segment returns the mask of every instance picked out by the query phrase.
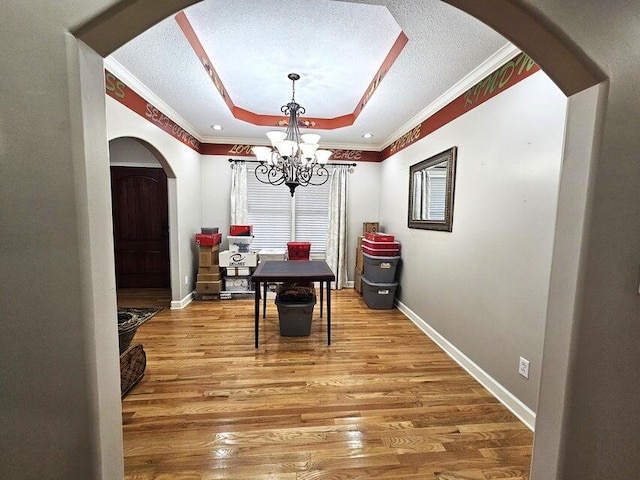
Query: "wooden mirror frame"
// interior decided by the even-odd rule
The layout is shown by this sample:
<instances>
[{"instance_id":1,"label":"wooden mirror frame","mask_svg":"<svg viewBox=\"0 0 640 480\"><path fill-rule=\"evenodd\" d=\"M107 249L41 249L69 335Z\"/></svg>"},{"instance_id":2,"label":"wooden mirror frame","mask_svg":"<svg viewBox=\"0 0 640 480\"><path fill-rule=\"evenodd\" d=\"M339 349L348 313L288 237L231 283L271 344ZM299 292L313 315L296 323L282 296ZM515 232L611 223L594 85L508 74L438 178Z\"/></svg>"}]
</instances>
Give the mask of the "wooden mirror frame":
<instances>
[{"instance_id":1,"label":"wooden mirror frame","mask_svg":"<svg viewBox=\"0 0 640 480\"><path fill-rule=\"evenodd\" d=\"M432 230L445 231L452 232L456 165L457 149L455 146L451 148L411 166L409 174L408 222L408 228ZM442 162L446 162L446 182L445 205L444 220L429 220L415 219L411 216L414 210L414 174L419 171L427 169Z\"/></svg>"}]
</instances>

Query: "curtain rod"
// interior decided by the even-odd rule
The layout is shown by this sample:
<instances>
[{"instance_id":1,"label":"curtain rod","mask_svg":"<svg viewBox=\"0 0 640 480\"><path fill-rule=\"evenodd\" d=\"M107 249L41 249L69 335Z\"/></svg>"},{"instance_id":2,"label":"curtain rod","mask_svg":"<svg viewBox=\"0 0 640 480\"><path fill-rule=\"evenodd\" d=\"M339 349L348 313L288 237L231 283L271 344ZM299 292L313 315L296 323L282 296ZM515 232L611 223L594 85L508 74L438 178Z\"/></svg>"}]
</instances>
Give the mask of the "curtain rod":
<instances>
[{"instance_id":1,"label":"curtain rod","mask_svg":"<svg viewBox=\"0 0 640 480\"><path fill-rule=\"evenodd\" d=\"M257 164L264 163L266 162L261 162L257 160L252 160L236 159L230 158L227 160L231 163L255 163ZM325 164L325 166L341 166L341 165L345 166L356 167L357 166L355 162L353 163L334 163L330 162Z\"/></svg>"}]
</instances>

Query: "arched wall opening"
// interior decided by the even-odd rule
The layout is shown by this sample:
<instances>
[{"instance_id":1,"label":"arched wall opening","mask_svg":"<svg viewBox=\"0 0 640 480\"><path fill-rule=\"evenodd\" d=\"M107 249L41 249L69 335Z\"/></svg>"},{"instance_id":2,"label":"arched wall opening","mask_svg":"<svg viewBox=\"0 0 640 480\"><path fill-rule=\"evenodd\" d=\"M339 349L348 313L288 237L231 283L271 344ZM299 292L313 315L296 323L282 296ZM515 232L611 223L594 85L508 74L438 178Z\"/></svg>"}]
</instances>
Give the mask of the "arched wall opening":
<instances>
[{"instance_id":1,"label":"arched wall opening","mask_svg":"<svg viewBox=\"0 0 640 480\"><path fill-rule=\"evenodd\" d=\"M176 185L177 181L174 171L166 157L151 143L141 138L129 136L109 139L110 166L153 168L161 168L167 177L168 229L170 284L172 300L179 300L180 292L175 290L180 284L180 272L177 234L178 230Z\"/></svg>"},{"instance_id":2,"label":"arched wall opening","mask_svg":"<svg viewBox=\"0 0 640 480\"><path fill-rule=\"evenodd\" d=\"M548 316L539 411L536 438L545 437L546 445L536 440L533 464L533 479L555 479L566 447L563 443L564 433L562 429L566 422L564 407L567 401L566 385L570 370L574 336L573 323L580 314L577 304L580 300L582 286L579 281L584 265L586 246L585 232L591 207L594 166L599 151L601 128L607 95L606 76L596 68L594 63L575 46L568 37L560 34L548 17L529 8L521 1L497 1L479 8L473 1L451 0L449 3L465 11L491 26L534 58L565 93L571 96L566 130L565 153L561 178ZM165 2L166 10L160 12L149 1L140 0L133 2L121 2L75 31L76 37L104 56L169 14L198 2L192 1ZM123 15L128 17L127 26L118 25ZM97 441L103 451L111 446ZM114 426L101 421L99 417L99 422L109 429ZM101 266L100 259L96 259L94 269ZM103 460L114 455L102 455ZM80 56L93 54L85 51Z\"/></svg>"}]
</instances>

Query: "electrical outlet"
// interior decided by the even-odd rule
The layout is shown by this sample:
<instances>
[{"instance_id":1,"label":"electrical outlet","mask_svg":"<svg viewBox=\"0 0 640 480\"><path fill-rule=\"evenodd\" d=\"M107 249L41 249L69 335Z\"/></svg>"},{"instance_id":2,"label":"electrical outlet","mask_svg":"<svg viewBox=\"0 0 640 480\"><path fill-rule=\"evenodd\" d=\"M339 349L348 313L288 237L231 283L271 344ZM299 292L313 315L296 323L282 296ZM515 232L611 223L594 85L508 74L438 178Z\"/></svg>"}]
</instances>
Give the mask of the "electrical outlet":
<instances>
[{"instance_id":1,"label":"electrical outlet","mask_svg":"<svg viewBox=\"0 0 640 480\"><path fill-rule=\"evenodd\" d=\"M186 275L184 279L184 283L187 287L189 284L189 279L188 275L187 276Z\"/></svg>"},{"instance_id":2,"label":"electrical outlet","mask_svg":"<svg viewBox=\"0 0 640 480\"><path fill-rule=\"evenodd\" d=\"M530 362L526 359L522 357L520 357L519 362L519 366L518 373L524 377L528 379L529 377L529 370Z\"/></svg>"}]
</instances>

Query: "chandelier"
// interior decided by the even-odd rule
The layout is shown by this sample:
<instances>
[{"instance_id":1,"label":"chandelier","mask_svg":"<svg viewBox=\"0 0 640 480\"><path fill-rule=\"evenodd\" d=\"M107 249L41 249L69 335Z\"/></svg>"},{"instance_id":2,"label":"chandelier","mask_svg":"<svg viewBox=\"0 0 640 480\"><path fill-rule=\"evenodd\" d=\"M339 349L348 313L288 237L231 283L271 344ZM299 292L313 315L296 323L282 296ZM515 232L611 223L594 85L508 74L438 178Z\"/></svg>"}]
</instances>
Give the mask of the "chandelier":
<instances>
[{"instance_id":1,"label":"chandelier","mask_svg":"<svg viewBox=\"0 0 640 480\"><path fill-rule=\"evenodd\" d=\"M299 186L322 185L328 180L329 175L325 166L332 152L328 150L319 149L320 135L311 133L305 134L300 133L299 127L304 125L299 119L299 115L304 115L306 109L295 102L295 82L300 79L300 75L296 73L291 73L287 76L292 82L292 98L289 103L281 107L281 111L289 117L286 131L270 131L266 133L273 148L261 146L256 146L251 149L260 163L255 170L256 177L261 183L276 185L284 184L288 186L293 197L295 188Z\"/></svg>"}]
</instances>

